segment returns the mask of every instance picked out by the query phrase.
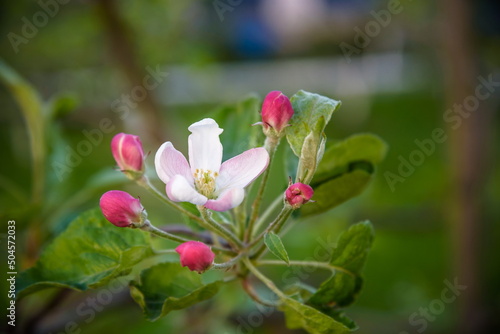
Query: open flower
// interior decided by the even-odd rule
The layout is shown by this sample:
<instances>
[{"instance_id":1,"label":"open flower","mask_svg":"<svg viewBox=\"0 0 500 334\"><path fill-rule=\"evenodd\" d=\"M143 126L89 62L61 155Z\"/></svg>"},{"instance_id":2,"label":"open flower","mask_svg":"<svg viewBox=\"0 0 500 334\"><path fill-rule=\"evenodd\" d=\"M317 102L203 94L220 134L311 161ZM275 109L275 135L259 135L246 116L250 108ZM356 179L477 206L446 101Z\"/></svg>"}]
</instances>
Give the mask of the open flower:
<instances>
[{"instance_id":1,"label":"open flower","mask_svg":"<svg viewBox=\"0 0 500 334\"><path fill-rule=\"evenodd\" d=\"M228 160L221 164L223 148L219 136L223 131L213 119L207 118L191 125L188 129L192 133L188 139L189 164L184 155L175 149L171 142L164 143L157 152L155 158L155 165L158 176L166 185L166 191L170 200L177 202L188 202L198 205L203 205L207 208L217 211L225 211L237 207L244 199L244 188L261 174L269 164L269 156L265 148L254 148L246 151L239 155Z\"/></svg>"}]
</instances>

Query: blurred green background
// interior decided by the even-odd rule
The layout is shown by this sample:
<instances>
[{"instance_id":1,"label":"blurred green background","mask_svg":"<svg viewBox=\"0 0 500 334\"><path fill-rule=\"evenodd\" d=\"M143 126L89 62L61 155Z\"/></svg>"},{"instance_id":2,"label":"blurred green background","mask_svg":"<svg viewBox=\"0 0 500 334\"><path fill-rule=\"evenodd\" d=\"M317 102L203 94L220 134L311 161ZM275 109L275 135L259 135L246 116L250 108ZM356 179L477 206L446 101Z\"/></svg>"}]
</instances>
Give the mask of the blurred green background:
<instances>
[{"instance_id":1,"label":"blurred green background","mask_svg":"<svg viewBox=\"0 0 500 334\"><path fill-rule=\"evenodd\" d=\"M78 214L97 205L100 195L108 189L124 189L141 196L154 224L180 219L115 172L109 144L113 135L121 131L141 135L151 168L152 156L163 141L172 140L181 151L186 152L187 126L221 105L235 102L254 92L262 97L272 90L280 90L289 96L302 89L343 101L327 130L328 138L341 139L358 132L375 132L391 146L387 157L378 169L376 179L365 193L334 210L300 223L284 239L292 259L310 258L319 244L318 237L333 239L352 223L369 218L374 224L377 236L365 270L365 286L357 302L346 311L360 326L358 333L498 333L500 329L500 242L500 174L498 148L500 60L500 5L494 0L471 1L253 0L188 1L160 0L76 0L4 1L0 2L0 58L37 90L44 105L46 125L34 118L27 122L7 85L0 85L0 138L3 162L0 167L2 258L7 258L5 240L7 220L16 220L18 271L32 266L40 251ZM261 313L236 284L228 286L211 302L173 313L154 323L147 322L124 288L107 305L90 306L98 291L81 293L50 290L31 296L18 304L17 332L24 333L267 333L301 333L287 330L280 312ZM34 169L27 124L45 129L44 142L33 143L46 149L46 158ZM430 139L436 128L445 130L448 138L427 155L415 142ZM267 198L271 199L283 189L282 165L275 163ZM448 281L467 286L453 302L439 303ZM483 79L492 81L488 97L474 100ZM412 171L402 172L402 161L417 160ZM82 151L69 168L66 158ZM463 105L472 112L448 111ZM274 277L279 282L281 272L277 270ZM6 305L5 294L2 290L2 305ZM83 148L82 140L92 143ZM2 319L2 330L9 330ZM421 313L430 308L427 318Z\"/></svg>"}]
</instances>

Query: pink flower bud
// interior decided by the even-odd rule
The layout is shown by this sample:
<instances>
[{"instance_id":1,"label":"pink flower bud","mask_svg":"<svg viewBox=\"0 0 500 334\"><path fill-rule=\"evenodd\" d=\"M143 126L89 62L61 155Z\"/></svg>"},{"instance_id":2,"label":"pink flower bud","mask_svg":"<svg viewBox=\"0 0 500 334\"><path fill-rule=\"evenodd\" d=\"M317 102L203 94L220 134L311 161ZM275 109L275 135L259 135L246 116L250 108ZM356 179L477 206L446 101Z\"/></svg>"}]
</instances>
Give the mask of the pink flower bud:
<instances>
[{"instance_id":1,"label":"pink flower bud","mask_svg":"<svg viewBox=\"0 0 500 334\"><path fill-rule=\"evenodd\" d=\"M116 226L121 227L127 227L132 226L139 227L146 221L146 213L140 202L140 200L135 198L126 192L116 190L112 190L103 194L100 199L100 207L103 214L107 220Z\"/></svg>"},{"instance_id":2,"label":"pink flower bud","mask_svg":"<svg viewBox=\"0 0 500 334\"><path fill-rule=\"evenodd\" d=\"M299 182L291 185L286 189L285 195L286 201L295 209L299 208L310 200L314 193L313 189L308 185Z\"/></svg>"},{"instance_id":3,"label":"pink flower bud","mask_svg":"<svg viewBox=\"0 0 500 334\"><path fill-rule=\"evenodd\" d=\"M294 113L291 103L287 96L279 91L271 91L265 98L263 102L261 114L264 131L267 135L279 136L288 124Z\"/></svg>"},{"instance_id":4,"label":"pink flower bud","mask_svg":"<svg viewBox=\"0 0 500 334\"><path fill-rule=\"evenodd\" d=\"M143 173L144 163L144 154L141 142L139 137L131 134L120 133L115 135L111 142L111 148L113 156L120 169L123 171L126 171L138 173Z\"/></svg>"},{"instance_id":5,"label":"pink flower bud","mask_svg":"<svg viewBox=\"0 0 500 334\"><path fill-rule=\"evenodd\" d=\"M214 261L215 255L207 245L201 242L195 241L188 241L178 246L175 250L180 256L180 262L183 267L188 267L192 271L197 271L198 273L202 273L211 267Z\"/></svg>"}]
</instances>

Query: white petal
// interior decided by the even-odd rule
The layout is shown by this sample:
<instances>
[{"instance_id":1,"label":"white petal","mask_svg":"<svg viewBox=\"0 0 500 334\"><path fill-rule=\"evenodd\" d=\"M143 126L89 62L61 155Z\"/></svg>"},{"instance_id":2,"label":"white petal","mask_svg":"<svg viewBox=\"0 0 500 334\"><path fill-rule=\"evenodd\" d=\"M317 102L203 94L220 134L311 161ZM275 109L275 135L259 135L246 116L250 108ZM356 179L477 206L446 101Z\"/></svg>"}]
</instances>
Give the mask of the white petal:
<instances>
[{"instance_id":1,"label":"white petal","mask_svg":"<svg viewBox=\"0 0 500 334\"><path fill-rule=\"evenodd\" d=\"M259 176L266 168L269 162L269 153L262 147L248 150L239 155L224 162L221 167L219 175L216 181L217 183L217 191L223 191L228 188L243 188Z\"/></svg>"},{"instance_id":2,"label":"white petal","mask_svg":"<svg viewBox=\"0 0 500 334\"><path fill-rule=\"evenodd\" d=\"M220 141L219 136L223 131L213 119L207 118L193 124L188 129L193 133L188 137L189 157L192 172L194 173L196 169L200 169L209 170L214 172L218 172L222 161L222 145Z\"/></svg>"},{"instance_id":3,"label":"white petal","mask_svg":"<svg viewBox=\"0 0 500 334\"><path fill-rule=\"evenodd\" d=\"M190 167L186 159L182 153L175 149L171 142L166 142L161 145L155 156L155 166L158 176L164 183L168 183L173 176L177 175L181 175L185 177L189 183L193 183L193 177L191 172Z\"/></svg>"},{"instance_id":4,"label":"white petal","mask_svg":"<svg viewBox=\"0 0 500 334\"><path fill-rule=\"evenodd\" d=\"M208 200L204 206L209 209L216 211L226 211L236 207L241 204L244 198L245 192L243 188L233 188L225 190L216 200Z\"/></svg>"},{"instance_id":5,"label":"white petal","mask_svg":"<svg viewBox=\"0 0 500 334\"><path fill-rule=\"evenodd\" d=\"M189 202L198 205L202 205L207 202L207 198L196 191L192 183L188 182L182 175L176 175L170 179L166 186L166 192L169 199L175 202Z\"/></svg>"}]
</instances>

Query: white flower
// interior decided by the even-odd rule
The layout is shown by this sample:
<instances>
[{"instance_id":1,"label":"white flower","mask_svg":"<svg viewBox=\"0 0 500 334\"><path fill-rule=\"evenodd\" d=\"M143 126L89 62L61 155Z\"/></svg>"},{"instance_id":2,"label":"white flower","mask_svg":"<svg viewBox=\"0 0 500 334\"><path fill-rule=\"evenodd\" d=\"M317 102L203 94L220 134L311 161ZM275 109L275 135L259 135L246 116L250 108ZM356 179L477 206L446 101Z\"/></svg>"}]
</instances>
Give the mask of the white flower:
<instances>
[{"instance_id":1,"label":"white flower","mask_svg":"<svg viewBox=\"0 0 500 334\"><path fill-rule=\"evenodd\" d=\"M188 202L198 205L203 205L207 208L217 211L225 211L236 207L243 201L245 187L259 176L267 168L269 161L269 156L266 150L261 147L248 150L239 155L228 160L221 164L223 148L219 136L223 131L213 119L207 118L193 124L187 129L192 133L188 139L189 163L181 152L175 149L171 142L164 143L156 153L155 162L156 171L159 177L166 185L166 191L170 200L177 202Z\"/></svg>"}]
</instances>

